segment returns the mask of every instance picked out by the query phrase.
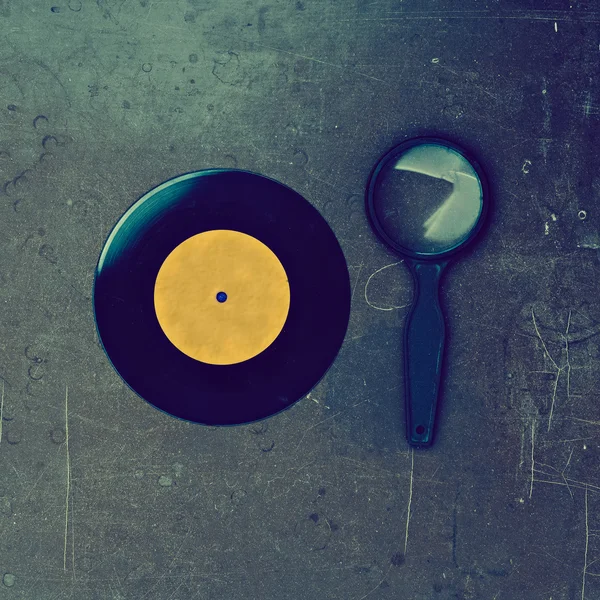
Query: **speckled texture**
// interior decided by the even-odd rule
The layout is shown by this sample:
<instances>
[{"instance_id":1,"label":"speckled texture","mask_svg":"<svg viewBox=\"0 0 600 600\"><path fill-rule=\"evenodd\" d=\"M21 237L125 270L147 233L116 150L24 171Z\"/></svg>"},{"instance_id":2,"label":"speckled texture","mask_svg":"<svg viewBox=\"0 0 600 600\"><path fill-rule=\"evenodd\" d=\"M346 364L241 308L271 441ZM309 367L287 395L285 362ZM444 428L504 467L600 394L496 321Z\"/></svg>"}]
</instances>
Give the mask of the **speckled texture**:
<instances>
[{"instance_id":1,"label":"speckled texture","mask_svg":"<svg viewBox=\"0 0 600 600\"><path fill-rule=\"evenodd\" d=\"M0 451L0 597L11 599L146 600L232 599L297 600L470 599L590 600L600 597L600 542L599 402L600 312L598 301L600 89L597 76L600 15L593 2L534 1L357 0L173 1L141 0L0 0L0 373L4 389ZM129 204L159 182L189 170L230 165L274 177L302 193L329 220L346 253L353 287L353 309L346 341L331 371L309 397L267 422L231 429L203 428L167 417L134 396L112 370L96 340L90 299L94 265L106 233ZM437 442L431 450L407 452L403 426L401 330L413 289L408 272L375 238L364 217L362 196L371 166L393 144L418 133L442 133L473 150L488 173L494 204L488 229L479 244L446 272L442 296L449 336Z\"/></svg>"}]
</instances>

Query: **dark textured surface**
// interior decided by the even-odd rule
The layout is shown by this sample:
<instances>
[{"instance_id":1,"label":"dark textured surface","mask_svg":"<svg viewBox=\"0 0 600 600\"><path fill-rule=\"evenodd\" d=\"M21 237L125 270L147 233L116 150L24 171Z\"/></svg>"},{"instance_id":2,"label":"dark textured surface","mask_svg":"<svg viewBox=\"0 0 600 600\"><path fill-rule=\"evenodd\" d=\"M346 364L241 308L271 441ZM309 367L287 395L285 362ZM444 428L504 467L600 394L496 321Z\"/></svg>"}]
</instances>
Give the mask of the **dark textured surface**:
<instances>
[{"instance_id":1,"label":"dark textured surface","mask_svg":"<svg viewBox=\"0 0 600 600\"><path fill-rule=\"evenodd\" d=\"M600 101L598 73L600 15L593 2L357 0L230 2L211 0L57 0L53 3L0 0L0 374L4 383L0 459L0 597L10 599L278 599L572 599L600 597L600 468L598 384L600 354L598 156ZM246 168L278 179L306 196L330 222L346 253L354 292L350 328L337 362L316 390L290 410L266 422L233 429L212 429L180 422L153 409L126 389L96 343L90 299L94 265L107 231L133 199L165 179L187 171L216 166ZM408 271L370 233L361 199L371 166L391 145L419 132L444 134L472 149L487 170L495 204L485 238L446 273L442 293L449 334L438 441L431 450L408 452L404 442L400 330L412 292Z\"/></svg>"}]
</instances>

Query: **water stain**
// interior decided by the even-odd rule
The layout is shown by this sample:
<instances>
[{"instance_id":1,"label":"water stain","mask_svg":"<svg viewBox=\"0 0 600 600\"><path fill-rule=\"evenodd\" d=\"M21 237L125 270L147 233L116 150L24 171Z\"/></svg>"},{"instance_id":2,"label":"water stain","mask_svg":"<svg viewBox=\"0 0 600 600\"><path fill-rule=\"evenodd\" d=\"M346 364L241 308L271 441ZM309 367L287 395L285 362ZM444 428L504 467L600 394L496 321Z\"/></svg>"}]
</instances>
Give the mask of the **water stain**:
<instances>
[{"instance_id":1,"label":"water stain","mask_svg":"<svg viewBox=\"0 0 600 600\"><path fill-rule=\"evenodd\" d=\"M63 429L59 428L54 428L50 433L50 437L52 442L56 444L61 444L65 441L66 437L65 432Z\"/></svg>"},{"instance_id":2,"label":"water stain","mask_svg":"<svg viewBox=\"0 0 600 600\"><path fill-rule=\"evenodd\" d=\"M158 484L163 487L171 487L173 484L172 478L168 476L163 475L161 476L160 476L158 480Z\"/></svg>"},{"instance_id":3,"label":"water stain","mask_svg":"<svg viewBox=\"0 0 600 600\"><path fill-rule=\"evenodd\" d=\"M292 160L293 164L297 166L305 166L308 162L308 156L306 152L302 150L298 149L294 153Z\"/></svg>"},{"instance_id":4,"label":"water stain","mask_svg":"<svg viewBox=\"0 0 600 600\"><path fill-rule=\"evenodd\" d=\"M214 65L213 63L212 74L222 83L234 86L240 85L244 79L244 73L241 67L239 55L235 52L231 51L226 51L213 59Z\"/></svg>"}]
</instances>

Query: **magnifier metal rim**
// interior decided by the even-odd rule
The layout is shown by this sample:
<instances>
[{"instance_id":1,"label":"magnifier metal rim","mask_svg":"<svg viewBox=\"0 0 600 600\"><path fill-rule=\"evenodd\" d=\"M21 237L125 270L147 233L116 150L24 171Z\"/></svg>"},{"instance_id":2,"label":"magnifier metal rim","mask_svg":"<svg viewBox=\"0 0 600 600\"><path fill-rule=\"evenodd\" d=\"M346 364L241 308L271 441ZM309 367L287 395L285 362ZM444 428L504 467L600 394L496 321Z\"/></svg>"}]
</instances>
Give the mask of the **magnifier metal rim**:
<instances>
[{"instance_id":1,"label":"magnifier metal rim","mask_svg":"<svg viewBox=\"0 0 600 600\"><path fill-rule=\"evenodd\" d=\"M372 226L378 235L387 245L400 254L420 260L436 260L447 257L465 248L477 235L484 223L488 208L489 194L487 180L479 163L462 148L450 141L439 137L424 136L409 139L393 147L380 158L371 173L368 182L366 196L366 212ZM394 156L398 156L412 147L427 144L435 144L450 148L463 156L475 171L479 179L482 191L482 207L476 222L468 234L466 238L447 250L440 252L427 253L414 251L399 244L387 234L381 224L376 212L374 204L374 194L379 176L382 170Z\"/></svg>"}]
</instances>

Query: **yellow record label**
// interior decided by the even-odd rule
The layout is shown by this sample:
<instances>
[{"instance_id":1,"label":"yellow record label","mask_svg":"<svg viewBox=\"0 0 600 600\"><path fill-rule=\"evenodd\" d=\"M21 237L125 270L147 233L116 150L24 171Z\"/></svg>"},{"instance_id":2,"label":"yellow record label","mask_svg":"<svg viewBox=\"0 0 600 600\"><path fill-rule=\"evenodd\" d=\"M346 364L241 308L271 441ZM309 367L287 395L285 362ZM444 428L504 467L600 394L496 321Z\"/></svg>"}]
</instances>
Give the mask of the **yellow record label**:
<instances>
[{"instance_id":1,"label":"yellow record label","mask_svg":"<svg viewBox=\"0 0 600 600\"><path fill-rule=\"evenodd\" d=\"M281 332L288 314L290 302L290 290L286 272L276 255L264 244L252 236L232 230L212 230L190 237L174 249L164 261L157 276L154 293L154 306L159 323L167 338L182 352L196 360L215 365L226 365L239 363L254 357L269 347Z\"/></svg>"}]
</instances>

